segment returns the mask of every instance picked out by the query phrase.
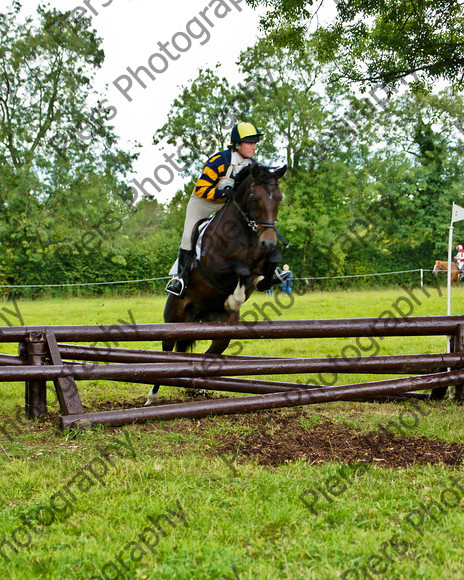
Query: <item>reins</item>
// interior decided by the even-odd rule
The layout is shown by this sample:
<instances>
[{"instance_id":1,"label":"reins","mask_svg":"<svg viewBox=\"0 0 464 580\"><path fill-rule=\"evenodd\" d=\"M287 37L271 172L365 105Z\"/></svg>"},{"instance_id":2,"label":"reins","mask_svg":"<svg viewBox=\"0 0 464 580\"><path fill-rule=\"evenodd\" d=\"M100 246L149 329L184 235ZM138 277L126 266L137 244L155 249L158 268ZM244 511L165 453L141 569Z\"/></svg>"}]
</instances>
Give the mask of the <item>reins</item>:
<instances>
[{"instance_id":1,"label":"reins","mask_svg":"<svg viewBox=\"0 0 464 580\"><path fill-rule=\"evenodd\" d=\"M221 291L226 293L230 293L230 289L222 285L211 277L211 276L204 266L202 265L200 260L197 261L197 266L200 271L205 278L215 287Z\"/></svg>"}]
</instances>

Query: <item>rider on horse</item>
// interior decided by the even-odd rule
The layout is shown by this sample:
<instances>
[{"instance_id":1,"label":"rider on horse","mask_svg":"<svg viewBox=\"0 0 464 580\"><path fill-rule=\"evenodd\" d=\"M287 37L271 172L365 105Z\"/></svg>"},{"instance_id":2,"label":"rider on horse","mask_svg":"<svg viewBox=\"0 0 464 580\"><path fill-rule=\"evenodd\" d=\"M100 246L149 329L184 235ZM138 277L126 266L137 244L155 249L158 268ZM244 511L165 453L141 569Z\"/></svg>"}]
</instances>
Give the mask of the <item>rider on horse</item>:
<instances>
[{"instance_id":1,"label":"rider on horse","mask_svg":"<svg viewBox=\"0 0 464 580\"><path fill-rule=\"evenodd\" d=\"M464 248L460 243L456 248L457 252L458 252L454 258L456 260L457 264L460 274L459 274L461 279L462 278L464 274L463 267L464 269Z\"/></svg>"},{"instance_id":2,"label":"rider on horse","mask_svg":"<svg viewBox=\"0 0 464 580\"><path fill-rule=\"evenodd\" d=\"M226 200L232 198L234 189L234 178L242 169L248 165L257 163L253 159L256 150L256 146L262 135L252 123L240 122L231 130L231 142L227 150L219 152L208 159L198 180L188 203L187 207L182 240L179 248L177 273L166 286L166 291L181 298L185 293L189 279L189 270L193 258L192 237L193 228L198 221L206 218L218 210Z\"/></svg>"}]
</instances>

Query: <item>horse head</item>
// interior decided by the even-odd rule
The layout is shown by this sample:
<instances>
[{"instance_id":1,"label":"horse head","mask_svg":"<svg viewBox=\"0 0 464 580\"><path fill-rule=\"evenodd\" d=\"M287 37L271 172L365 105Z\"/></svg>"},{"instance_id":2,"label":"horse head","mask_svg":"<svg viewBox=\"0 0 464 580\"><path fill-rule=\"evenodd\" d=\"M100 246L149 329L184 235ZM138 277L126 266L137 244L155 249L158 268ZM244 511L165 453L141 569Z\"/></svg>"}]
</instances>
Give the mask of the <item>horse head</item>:
<instances>
[{"instance_id":1,"label":"horse head","mask_svg":"<svg viewBox=\"0 0 464 580\"><path fill-rule=\"evenodd\" d=\"M436 260L435 263L433 270L433 274L434 272L435 274L441 269L440 266L440 261Z\"/></svg>"},{"instance_id":2,"label":"horse head","mask_svg":"<svg viewBox=\"0 0 464 580\"><path fill-rule=\"evenodd\" d=\"M269 168L256 164L243 169L237 177L234 200L247 224L257 235L259 248L265 252L271 252L277 244L276 223L278 208L283 196L278 185L278 180L286 173L287 165L272 172Z\"/></svg>"}]
</instances>

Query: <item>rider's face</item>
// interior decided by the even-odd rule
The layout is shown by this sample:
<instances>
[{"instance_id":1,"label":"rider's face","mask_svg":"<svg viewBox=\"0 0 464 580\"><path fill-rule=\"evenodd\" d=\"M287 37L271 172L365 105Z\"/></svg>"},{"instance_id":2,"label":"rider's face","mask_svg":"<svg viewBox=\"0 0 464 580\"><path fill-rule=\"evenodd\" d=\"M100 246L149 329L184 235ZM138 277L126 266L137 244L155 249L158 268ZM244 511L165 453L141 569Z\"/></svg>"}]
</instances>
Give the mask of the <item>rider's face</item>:
<instances>
[{"instance_id":1,"label":"rider's face","mask_svg":"<svg viewBox=\"0 0 464 580\"><path fill-rule=\"evenodd\" d=\"M255 154L257 146L257 143L253 143L241 142L237 148L238 153L243 157L246 158L253 158Z\"/></svg>"}]
</instances>

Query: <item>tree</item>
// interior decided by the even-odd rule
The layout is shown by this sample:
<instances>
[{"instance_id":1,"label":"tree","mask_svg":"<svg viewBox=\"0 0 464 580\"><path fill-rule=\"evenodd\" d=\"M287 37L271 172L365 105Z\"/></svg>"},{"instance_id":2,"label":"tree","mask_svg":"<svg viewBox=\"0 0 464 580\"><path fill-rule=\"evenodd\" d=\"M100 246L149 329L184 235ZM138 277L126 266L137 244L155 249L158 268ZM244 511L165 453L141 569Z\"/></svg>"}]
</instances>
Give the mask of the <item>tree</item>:
<instances>
[{"instance_id":1,"label":"tree","mask_svg":"<svg viewBox=\"0 0 464 580\"><path fill-rule=\"evenodd\" d=\"M385 258L408 260L408 254L415 253L417 262L424 265L423 259L431 263L434 255L439 256L446 253L446 244L452 201L463 204L464 174L461 160L464 153L464 146L458 134L453 117L460 114L463 106L462 99L445 90L436 95L417 95L410 92L392 101L380 120L379 135L383 138L384 146L370 156L367 168L372 180L372 198L365 211L379 217L379 227L374 231L372 240L383 249Z\"/></svg>"},{"instance_id":2,"label":"tree","mask_svg":"<svg viewBox=\"0 0 464 580\"><path fill-rule=\"evenodd\" d=\"M271 163L286 163L288 167L286 178L287 182L304 162L314 149L321 126L325 124L330 114L322 109L328 104L316 89L317 81L321 74L321 69L314 60L314 56L310 48L296 52L286 48L276 48L264 40L260 40L255 46L241 53L238 63L244 77L243 85L248 90L238 90L235 97L238 108L250 119L266 132L259 148L259 156Z\"/></svg>"},{"instance_id":3,"label":"tree","mask_svg":"<svg viewBox=\"0 0 464 580\"><path fill-rule=\"evenodd\" d=\"M392 84L414 72L430 83L441 78L453 83L462 88L464 80L464 16L460 0L393 0L383 1L361 0L335 0L337 12L332 23L318 28L315 34L319 58L324 62L335 62L339 70L337 77L370 83ZM269 10L262 20L262 25L273 42L280 46L303 47L308 26L319 10L329 3L300 0L246 0L253 8L261 5L268 6ZM317 5L312 11L308 7Z\"/></svg>"},{"instance_id":4,"label":"tree","mask_svg":"<svg viewBox=\"0 0 464 580\"><path fill-rule=\"evenodd\" d=\"M227 80L211 69L200 70L198 76L182 89L181 95L174 101L166 123L154 136L154 143L159 144L163 139L183 152L181 159L186 163L191 176L197 177L208 155L226 147L230 138L230 131L235 123L241 120L251 120L265 134L259 145L259 158L261 162L287 164L289 168L286 178L298 169L303 160L311 156L315 159L323 153L319 137L322 128L332 124L339 118L341 112L332 104L337 95L348 94L340 85L334 84L326 95L321 95L317 86L322 71L315 61L311 48L296 53L288 48L277 48L262 40L241 54L238 65L245 79L232 88Z\"/></svg>"},{"instance_id":5,"label":"tree","mask_svg":"<svg viewBox=\"0 0 464 580\"><path fill-rule=\"evenodd\" d=\"M84 232L107 231L99 238L105 245L113 235L126 210L118 192L135 156L119 149L112 128L104 122L114 117L114 109L102 101L90 112L87 102L92 92L92 81L95 70L102 65L104 55L94 31L88 28L86 19L72 21L70 14L38 7L38 17L21 18L21 3L14 1L9 9L0 16L0 183L0 241L3 249L1 261L4 270L13 281L18 282L26 277L40 276L40 265L48 257L69 262L70 254L95 249L96 245L81 244ZM56 261L51 269L56 271Z\"/></svg>"},{"instance_id":6,"label":"tree","mask_svg":"<svg viewBox=\"0 0 464 580\"><path fill-rule=\"evenodd\" d=\"M176 145L185 133L201 130L203 118L214 118L229 105L230 110L240 111L241 118L255 122L266 134L259 145L256 159L265 164L288 164L290 169L280 185L284 195L279 211L278 228L291 244L284 254L284 260L294 265L298 276L326 276L370 273L427 266L436 254L443 252L452 198L460 204L464 178L461 161L464 151L459 132L464 132L460 119L464 118L463 98L448 90L438 94L419 94L410 90L370 94L371 99L358 97L339 83L324 84L331 71L330 67L317 64L311 44L299 51L274 46L263 40L241 54L238 63L244 79L238 87L228 89L229 102L218 100L212 107L198 108L204 116L190 117L191 89L187 87L176 101L175 118L179 122L171 136ZM190 192L189 188L177 197L174 208L180 208ZM210 77L213 87L221 80Z\"/></svg>"},{"instance_id":7,"label":"tree","mask_svg":"<svg viewBox=\"0 0 464 580\"><path fill-rule=\"evenodd\" d=\"M327 72L322 70L315 60L311 47L297 52L287 48L277 48L263 40L241 54L237 64L245 79L232 89L227 83L227 91L212 98L207 95L200 101L196 92L204 73L182 90L181 96L175 101L167 124L160 130L159 135L168 135L173 145L200 133L208 119L217 119L220 127L224 117L231 121L231 110L236 118L253 121L264 133L256 158L265 165L288 165L288 171L281 183L284 199L279 215L279 228L291 241L291 248L286 255L300 264L301 273L314 271L314 262L324 272L333 267L334 259L330 247L331 242L353 216L356 209L355 200L359 194L362 173L360 157L363 144L373 138L368 112L360 105L356 108L354 97L342 86L335 83L325 92L321 80ZM348 121L342 121L345 114L362 126L357 142L353 138L353 128ZM222 86L226 81L209 70L208 87ZM335 267L341 267L342 261L338 258ZM198 159L204 162L205 155Z\"/></svg>"}]
</instances>

